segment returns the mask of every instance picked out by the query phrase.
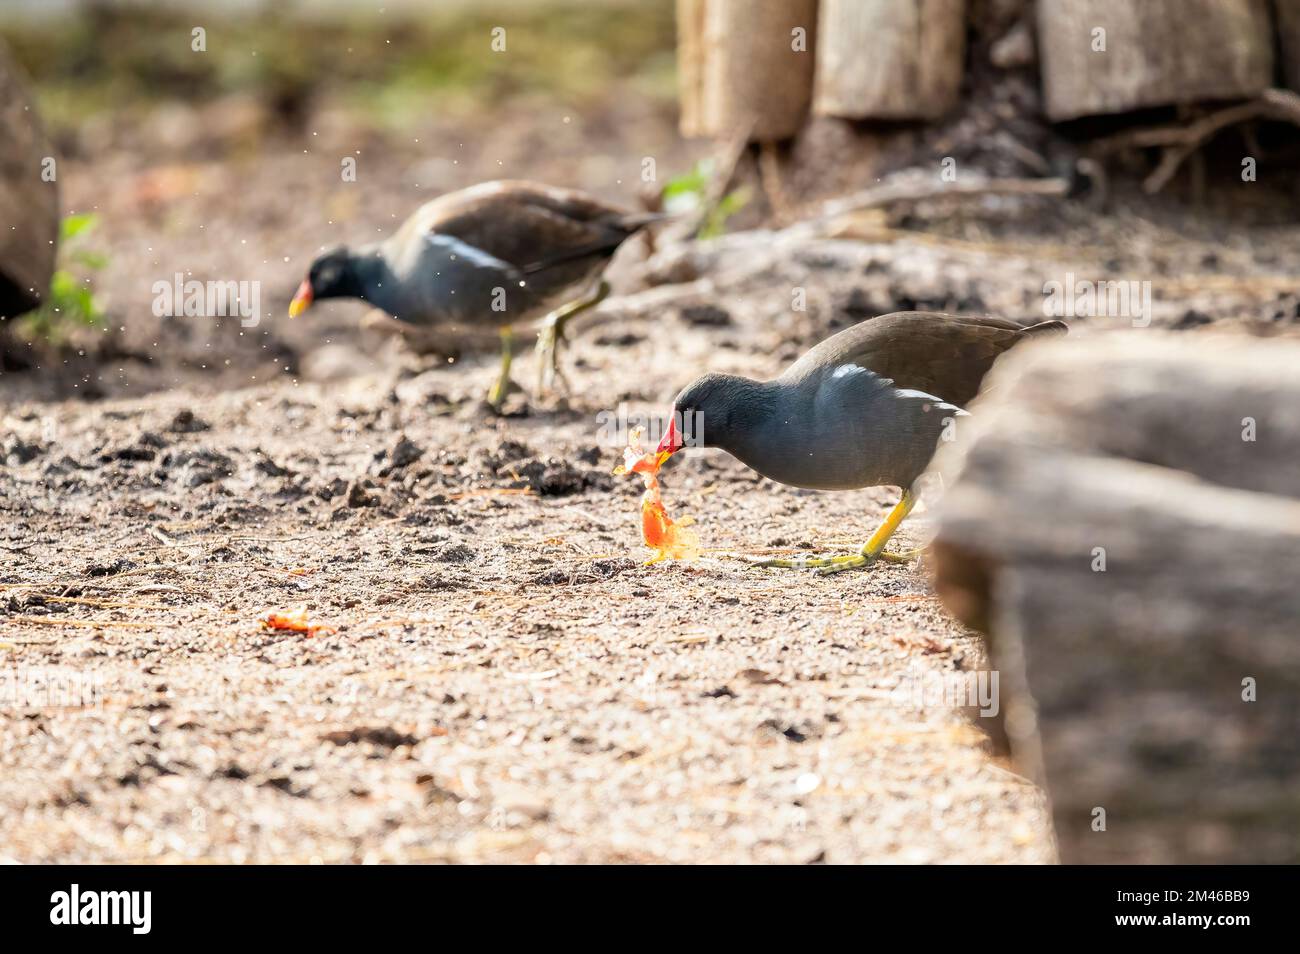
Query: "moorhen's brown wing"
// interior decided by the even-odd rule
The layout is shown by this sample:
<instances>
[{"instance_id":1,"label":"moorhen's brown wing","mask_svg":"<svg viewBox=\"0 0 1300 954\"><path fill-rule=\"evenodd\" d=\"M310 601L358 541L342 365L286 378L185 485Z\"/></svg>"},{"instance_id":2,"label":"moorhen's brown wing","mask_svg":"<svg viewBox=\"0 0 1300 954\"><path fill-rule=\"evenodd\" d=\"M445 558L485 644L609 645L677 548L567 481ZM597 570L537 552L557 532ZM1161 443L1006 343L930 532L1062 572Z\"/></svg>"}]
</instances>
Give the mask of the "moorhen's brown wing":
<instances>
[{"instance_id":1,"label":"moorhen's brown wing","mask_svg":"<svg viewBox=\"0 0 1300 954\"><path fill-rule=\"evenodd\" d=\"M974 399L987 372L999 355L1030 335L1063 332L1067 327L1060 321L1048 321L1026 327L1006 319L982 316L960 316L937 313L899 312L865 320L818 344L787 369L782 378L794 381L827 368L853 363L893 380L897 388L919 390L961 407Z\"/></svg>"},{"instance_id":2,"label":"moorhen's brown wing","mask_svg":"<svg viewBox=\"0 0 1300 954\"><path fill-rule=\"evenodd\" d=\"M453 236L504 261L529 272L543 270L547 265L571 262L583 257L607 257L645 220L578 192L521 181L503 181L488 183L444 196L425 205L401 229L415 233L410 240L431 231Z\"/></svg>"}]
</instances>

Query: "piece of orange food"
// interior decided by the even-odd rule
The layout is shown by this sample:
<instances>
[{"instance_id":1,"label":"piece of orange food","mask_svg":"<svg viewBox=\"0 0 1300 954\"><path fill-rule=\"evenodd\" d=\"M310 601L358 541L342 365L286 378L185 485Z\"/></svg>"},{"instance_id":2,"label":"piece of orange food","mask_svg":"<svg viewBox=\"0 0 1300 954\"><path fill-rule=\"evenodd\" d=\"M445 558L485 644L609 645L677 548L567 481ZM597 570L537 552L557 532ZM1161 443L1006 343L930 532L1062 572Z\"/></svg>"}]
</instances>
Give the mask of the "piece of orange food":
<instances>
[{"instance_id":1,"label":"piece of orange food","mask_svg":"<svg viewBox=\"0 0 1300 954\"><path fill-rule=\"evenodd\" d=\"M321 624L309 623L305 609L296 612L282 613L271 613L262 619L262 624L268 629L276 631L304 633L310 637L320 635L329 635L338 632L335 628Z\"/></svg>"},{"instance_id":2,"label":"piece of orange food","mask_svg":"<svg viewBox=\"0 0 1300 954\"><path fill-rule=\"evenodd\" d=\"M690 526L694 518L685 517L675 521L669 517L662 501L657 474L664 461L670 456L670 451L645 452L640 445L641 429L637 428L629 436L629 444L624 453L624 463L615 469L615 476L636 473L642 476L646 488L641 504L642 541L656 553L647 563L652 564L665 559L690 560L698 556L700 551L698 535Z\"/></svg>"}]
</instances>

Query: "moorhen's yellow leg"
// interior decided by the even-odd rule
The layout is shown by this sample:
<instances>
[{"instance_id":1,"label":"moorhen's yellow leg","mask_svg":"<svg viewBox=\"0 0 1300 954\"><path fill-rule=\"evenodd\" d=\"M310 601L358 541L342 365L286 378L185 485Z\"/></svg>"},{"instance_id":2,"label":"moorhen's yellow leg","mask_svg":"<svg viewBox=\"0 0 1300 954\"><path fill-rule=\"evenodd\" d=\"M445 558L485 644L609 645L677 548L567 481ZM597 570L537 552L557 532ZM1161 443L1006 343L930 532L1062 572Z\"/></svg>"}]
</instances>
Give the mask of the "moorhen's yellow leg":
<instances>
[{"instance_id":1,"label":"moorhen's yellow leg","mask_svg":"<svg viewBox=\"0 0 1300 954\"><path fill-rule=\"evenodd\" d=\"M589 297L566 304L547 315L539 332L536 348L538 366L537 389L539 394L546 392L557 379L568 391L568 384L559 365L559 346L566 340L565 329L568 322L577 315L597 305L610 294L609 283L602 279Z\"/></svg>"},{"instance_id":2,"label":"moorhen's yellow leg","mask_svg":"<svg viewBox=\"0 0 1300 954\"><path fill-rule=\"evenodd\" d=\"M914 557L917 551L900 554L885 553L884 547L902 522L915 506L916 498L910 491L904 490L898 503L857 554L823 558L770 559L756 562L756 566L802 569L815 569L822 575L852 569L865 568L881 558L894 562L906 562Z\"/></svg>"},{"instance_id":3,"label":"moorhen's yellow leg","mask_svg":"<svg viewBox=\"0 0 1300 954\"><path fill-rule=\"evenodd\" d=\"M511 386L510 373L513 355L514 338L513 329L509 326L504 326L500 332L502 351L501 365L498 378L489 391L487 400L494 410L500 411Z\"/></svg>"}]
</instances>

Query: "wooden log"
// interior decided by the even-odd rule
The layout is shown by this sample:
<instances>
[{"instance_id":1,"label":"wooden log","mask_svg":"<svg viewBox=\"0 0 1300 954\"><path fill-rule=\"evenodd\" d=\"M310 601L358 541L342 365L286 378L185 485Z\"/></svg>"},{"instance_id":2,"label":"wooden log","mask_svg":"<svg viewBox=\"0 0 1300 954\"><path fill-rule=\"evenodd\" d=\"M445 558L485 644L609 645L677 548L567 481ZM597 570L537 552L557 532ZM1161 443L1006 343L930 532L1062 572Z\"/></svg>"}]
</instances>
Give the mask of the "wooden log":
<instances>
[{"instance_id":1,"label":"wooden log","mask_svg":"<svg viewBox=\"0 0 1300 954\"><path fill-rule=\"evenodd\" d=\"M819 23L814 105L815 114L857 119L937 119L956 105L962 82L965 46L965 0L822 0Z\"/></svg>"},{"instance_id":2,"label":"wooden log","mask_svg":"<svg viewBox=\"0 0 1300 954\"><path fill-rule=\"evenodd\" d=\"M1283 80L1290 89L1300 91L1300 0L1274 0L1275 29L1278 36Z\"/></svg>"},{"instance_id":3,"label":"wooden log","mask_svg":"<svg viewBox=\"0 0 1300 954\"><path fill-rule=\"evenodd\" d=\"M704 137L709 135L703 113L705 60L704 41L707 0L677 0L678 74L680 113L679 126L682 135L693 138Z\"/></svg>"},{"instance_id":4,"label":"wooden log","mask_svg":"<svg viewBox=\"0 0 1300 954\"><path fill-rule=\"evenodd\" d=\"M803 124L811 101L815 45L817 0L677 0L678 40L682 135L728 139L741 135L755 142L777 141L794 135Z\"/></svg>"},{"instance_id":5,"label":"wooden log","mask_svg":"<svg viewBox=\"0 0 1300 954\"><path fill-rule=\"evenodd\" d=\"M19 77L17 67L0 46L0 319L17 315L36 307L47 291L54 267L59 218L57 181L43 181L44 160L53 154L38 122L34 104Z\"/></svg>"},{"instance_id":6,"label":"wooden log","mask_svg":"<svg viewBox=\"0 0 1300 954\"><path fill-rule=\"evenodd\" d=\"M1072 338L1038 354L1032 367L1009 377L1024 408L998 401L976 426L995 416L1011 415L1000 427L1013 428L1021 442L1143 462L1188 473L1223 486L1300 498L1300 379L1294 362L1297 344L1218 335L1170 335L1144 332L1097 339ZM1104 374L1099 375L1093 361L1106 361ZM1010 383L995 373L988 383Z\"/></svg>"},{"instance_id":7,"label":"wooden log","mask_svg":"<svg viewBox=\"0 0 1300 954\"><path fill-rule=\"evenodd\" d=\"M1273 36L1267 0L1040 0L1038 7L1039 50L1047 115L1054 121L1175 104L1253 96L1271 85L1274 67Z\"/></svg>"},{"instance_id":8,"label":"wooden log","mask_svg":"<svg viewBox=\"0 0 1300 954\"><path fill-rule=\"evenodd\" d=\"M937 465L949 487L934 548L937 592L962 620L989 633L992 659L1000 674L1001 712L1014 758L1049 794L1062 862L1300 862L1300 735L1294 731L1293 700L1300 697L1300 590L1293 581L1300 529L1300 344L1145 333L1028 345L996 366L956 448L946 448ZM1250 679L1256 701L1244 700Z\"/></svg>"}]
</instances>

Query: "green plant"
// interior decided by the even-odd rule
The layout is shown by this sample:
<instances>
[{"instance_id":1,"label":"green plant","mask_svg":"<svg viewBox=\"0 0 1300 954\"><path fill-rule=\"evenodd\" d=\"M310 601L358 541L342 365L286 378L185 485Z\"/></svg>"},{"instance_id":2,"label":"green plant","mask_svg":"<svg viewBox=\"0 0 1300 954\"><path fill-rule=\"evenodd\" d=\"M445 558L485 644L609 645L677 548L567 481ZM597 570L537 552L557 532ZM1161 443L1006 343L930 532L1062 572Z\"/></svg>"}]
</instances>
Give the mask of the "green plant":
<instances>
[{"instance_id":1,"label":"green plant","mask_svg":"<svg viewBox=\"0 0 1300 954\"><path fill-rule=\"evenodd\" d=\"M712 238L723 234L728 219L742 209L750 199L749 189L743 187L730 192L715 201L710 200L716 175L714 160L707 158L701 160L689 171L670 180L664 188L662 195L663 206L666 211L686 213L702 211L700 228L698 233L700 238Z\"/></svg>"},{"instance_id":2,"label":"green plant","mask_svg":"<svg viewBox=\"0 0 1300 954\"><path fill-rule=\"evenodd\" d=\"M95 299L90 284L90 275L107 266L106 256L83 247L84 237L97 225L98 217L92 213L65 216L60 225L60 262L51 279L48 294L40 307L19 320L20 334L29 340L44 340L56 343L66 338L74 326L98 326L103 322L104 314Z\"/></svg>"}]
</instances>

